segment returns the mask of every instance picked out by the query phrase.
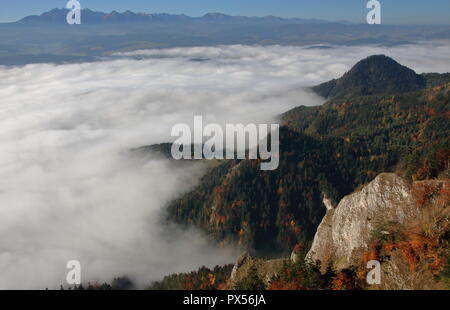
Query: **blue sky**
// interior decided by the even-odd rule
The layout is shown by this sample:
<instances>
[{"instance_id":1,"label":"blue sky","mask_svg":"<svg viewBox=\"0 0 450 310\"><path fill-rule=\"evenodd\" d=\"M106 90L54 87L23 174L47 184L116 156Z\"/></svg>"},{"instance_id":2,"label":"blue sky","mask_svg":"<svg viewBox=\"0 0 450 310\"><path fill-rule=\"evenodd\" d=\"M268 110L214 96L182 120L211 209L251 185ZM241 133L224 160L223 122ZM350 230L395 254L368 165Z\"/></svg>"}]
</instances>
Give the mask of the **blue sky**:
<instances>
[{"instance_id":1,"label":"blue sky","mask_svg":"<svg viewBox=\"0 0 450 310\"><path fill-rule=\"evenodd\" d=\"M114 10L121 11L130 10L151 13L181 13L193 16L199 16L209 12L219 12L232 15L258 16L271 15L286 17L316 18L330 20L344 20L364 22L367 10L366 6L367 0L125 0L79 0L83 7L106 12ZM419 24L441 23L450 24L450 0L381 0L383 23L396 24L414 23ZM28 15L38 14L56 7L65 7L67 0L0 0L0 22L14 21Z\"/></svg>"}]
</instances>

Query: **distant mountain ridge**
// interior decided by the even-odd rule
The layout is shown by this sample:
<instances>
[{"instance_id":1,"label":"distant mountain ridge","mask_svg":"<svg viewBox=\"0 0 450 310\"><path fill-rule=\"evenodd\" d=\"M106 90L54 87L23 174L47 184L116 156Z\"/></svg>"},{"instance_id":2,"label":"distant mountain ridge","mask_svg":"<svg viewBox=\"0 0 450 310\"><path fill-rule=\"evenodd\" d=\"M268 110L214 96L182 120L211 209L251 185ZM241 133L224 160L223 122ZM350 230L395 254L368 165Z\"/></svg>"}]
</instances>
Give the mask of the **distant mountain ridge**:
<instances>
[{"instance_id":1,"label":"distant mountain ridge","mask_svg":"<svg viewBox=\"0 0 450 310\"><path fill-rule=\"evenodd\" d=\"M0 65L18 65L48 62L61 63L86 61L86 57L90 59L118 52L160 48L230 45L246 45L267 46L271 45L292 46L308 46L312 48L331 48L335 46L352 46L369 45L394 46L434 40L450 40L450 25L437 26L409 25L378 25L374 27L365 23L351 23L343 21L326 21L314 19L282 18L273 16L259 17L232 16L220 13L209 13L199 17L192 17L184 15L136 13L131 11L106 13L94 11L86 8L82 10L81 25L67 25L67 9L54 9L39 15L28 16L16 22L0 23Z\"/></svg>"},{"instance_id":2,"label":"distant mountain ridge","mask_svg":"<svg viewBox=\"0 0 450 310\"><path fill-rule=\"evenodd\" d=\"M182 14L152 13L136 13L128 10L122 13L115 11L108 13L98 11L94 11L87 8L81 10L82 23L136 23L149 22L172 23L210 23L243 24L323 24L332 23L327 21L316 19L288 18L284 18L273 16L256 17L238 16L233 16L220 13L208 13L200 17L192 17ZM56 8L39 15L34 15L25 17L16 23L66 23L66 16L70 9L60 9ZM348 22L339 22L343 24Z\"/></svg>"}]
</instances>

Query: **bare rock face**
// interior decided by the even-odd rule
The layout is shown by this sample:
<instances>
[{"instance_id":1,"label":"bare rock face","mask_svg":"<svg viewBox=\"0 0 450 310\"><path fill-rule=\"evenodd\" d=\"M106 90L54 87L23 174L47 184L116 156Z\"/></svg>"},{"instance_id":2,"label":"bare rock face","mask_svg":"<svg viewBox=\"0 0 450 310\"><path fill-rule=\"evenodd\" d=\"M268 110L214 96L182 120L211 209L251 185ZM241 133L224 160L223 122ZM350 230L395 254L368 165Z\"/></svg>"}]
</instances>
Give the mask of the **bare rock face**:
<instances>
[{"instance_id":1,"label":"bare rock face","mask_svg":"<svg viewBox=\"0 0 450 310\"><path fill-rule=\"evenodd\" d=\"M264 283L266 287L269 287L272 279L276 278L283 266L286 261L285 259L275 259L267 260L251 256L248 252L243 252L239 257L236 263L233 268L228 285L228 287L233 288L236 283L242 280L247 277L249 273L252 268L256 269L257 273L260 278Z\"/></svg>"},{"instance_id":2,"label":"bare rock face","mask_svg":"<svg viewBox=\"0 0 450 310\"><path fill-rule=\"evenodd\" d=\"M320 265L321 271L325 272L330 265L336 270L340 270L354 266L359 266L362 262L362 252L369 249L369 242L372 236L376 223L380 221L388 221L398 223L402 223L409 217L413 215L415 209L412 207L414 203L410 185L400 177L392 173L383 173L378 176L370 183L360 190L343 198L334 210L325 197L324 203L327 207L327 211L317 231L311 248L306 257L307 262Z\"/></svg>"}]
</instances>

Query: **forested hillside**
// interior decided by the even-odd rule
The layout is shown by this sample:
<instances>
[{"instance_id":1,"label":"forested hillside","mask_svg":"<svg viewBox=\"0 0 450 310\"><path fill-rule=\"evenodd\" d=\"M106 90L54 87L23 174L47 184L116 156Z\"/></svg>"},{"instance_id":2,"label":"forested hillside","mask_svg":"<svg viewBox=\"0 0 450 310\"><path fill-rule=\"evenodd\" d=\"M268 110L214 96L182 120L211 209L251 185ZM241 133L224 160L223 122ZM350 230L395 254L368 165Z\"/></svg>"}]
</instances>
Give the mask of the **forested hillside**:
<instances>
[{"instance_id":1,"label":"forested hillside","mask_svg":"<svg viewBox=\"0 0 450 310\"><path fill-rule=\"evenodd\" d=\"M276 171L261 171L257 160L226 161L209 170L195 189L172 202L168 207L167 220L183 225L193 225L200 228L219 243L236 244L259 253L281 254L290 252L296 243L312 240L325 211L322 201L325 195L335 203L382 172L397 171L411 180L441 177L448 177L450 117L449 104L450 89L449 76L436 74L418 75L413 71L384 56L374 56L361 61L341 79L335 80L315 88L319 93L332 97L321 107L298 107L282 115L283 125L280 132L280 165ZM364 87L364 83L381 83Z\"/></svg>"},{"instance_id":2,"label":"forested hillside","mask_svg":"<svg viewBox=\"0 0 450 310\"><path fill-rule=\"evenodd\" d=\"M355 96L362 96L380 94L399 94L419 90L425 87L426 83L426 79L422 76L417 74L411 69L401 65L391 58L383 55L375 55L362 60L359 62L348 72L341 78L324 83L313 88L317 93L326 98L351 98Z\"/></svg>"}]
</instances>

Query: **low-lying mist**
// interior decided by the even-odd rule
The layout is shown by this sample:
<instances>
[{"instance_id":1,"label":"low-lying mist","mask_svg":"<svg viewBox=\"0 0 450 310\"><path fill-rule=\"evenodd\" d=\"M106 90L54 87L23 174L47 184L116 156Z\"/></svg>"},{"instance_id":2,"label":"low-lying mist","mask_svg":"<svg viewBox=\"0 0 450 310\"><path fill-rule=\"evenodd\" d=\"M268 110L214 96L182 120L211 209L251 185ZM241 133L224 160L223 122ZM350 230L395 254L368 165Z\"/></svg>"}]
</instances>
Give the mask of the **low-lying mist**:
<instances>
[{"instance_id":1,"label":"low-lying mist","mask_svg":"<svg viewBox=\"0 0 450 310\"><path fill-rule=\"evenodd\" d=\"M391 48L371 47L343 47L324 49L272 46L267 47L245 46L230 46L141 51L117 55L100 62L62 65L44 64L16 67L0 67L0 235L0 289L56 288L65 283L67 261L75 259L82 263L82 282L108 281L117 276L128 275L141 287L170 273L194 270L203 265L211 266L233 262L237 253L231 248L219 248L211 244L196 230L183 231L160 224L160 217L166 203L195 184L204 170L201 164L177 167L164 160L150 161L143 165L127 152L131 148L173 140L170 136L171 127L178 123L192 123L194 115L202 115L208 123L260 123L276 121L276 116L296 106L322 104L323 100L304 88L340 76L359 60L370 55L384 53L419 71L450 71L450 45L436 45L431 49L429 44Z\"/></svg>"}]
</instances>

